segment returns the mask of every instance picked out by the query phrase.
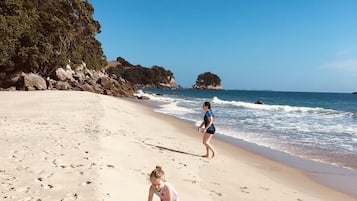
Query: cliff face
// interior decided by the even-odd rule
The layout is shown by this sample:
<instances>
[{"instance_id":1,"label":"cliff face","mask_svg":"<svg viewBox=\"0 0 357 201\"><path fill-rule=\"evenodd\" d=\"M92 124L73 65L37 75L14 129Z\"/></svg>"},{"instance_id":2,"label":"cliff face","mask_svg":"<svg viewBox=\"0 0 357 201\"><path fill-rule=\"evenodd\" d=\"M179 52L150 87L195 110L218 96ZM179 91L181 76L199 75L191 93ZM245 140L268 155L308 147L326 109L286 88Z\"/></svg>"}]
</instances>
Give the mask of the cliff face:
<instances>
[{"instance_id":1,"label":"cliff face","mask_svg":"<svg viewBox=\"0 0 357 201\"><path fill-rule=\"evenodd\" d=\"M114 75L118 77L122 77L123 79L127 80L132 83L137 87L165 88L177 88L176 82L173 74L171 71L167 70L160 66L153 66L150 68L144 67L140 65L133 65L121 57L118 57L116 62L109 62L112 66L108 66L106 72L110 75Z\"/></svg>"},{"instance_id":2,"label":"cliff face","mask_svg":"<svg viewBox=\"0 0 357 201\"><path fill-rule=\"evenodd\" d=\"M200 89L217 90L223 90L223 88L221 85L221 79L215 74L208 72L207 72L200 74L197 78L196 82L192 87L195 89Z\"/></svg>"}]
</instances>

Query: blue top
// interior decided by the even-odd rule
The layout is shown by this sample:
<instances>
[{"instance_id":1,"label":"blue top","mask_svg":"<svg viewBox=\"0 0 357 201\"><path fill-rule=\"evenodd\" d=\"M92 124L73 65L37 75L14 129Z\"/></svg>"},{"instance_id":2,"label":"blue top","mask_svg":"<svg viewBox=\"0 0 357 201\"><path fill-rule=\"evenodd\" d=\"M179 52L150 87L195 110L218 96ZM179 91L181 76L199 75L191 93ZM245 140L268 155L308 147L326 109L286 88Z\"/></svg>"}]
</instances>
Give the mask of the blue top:
<instances>
[{"instance_id":1,"label":"blue top","mask_svg":"<svg viewBox=\"0 0 357 201\"><path fill-rule=\"evenodd\" d=\"M205 128L207 128L207 130L211 130L209 131L213 130L211 131L215 130L215 127L213 123L212 123L210 127L208 128L207 127L209 123L209 117L213 117L214 116L211 110L207 110L204 117Z\"/></svg>"}]
</instances>

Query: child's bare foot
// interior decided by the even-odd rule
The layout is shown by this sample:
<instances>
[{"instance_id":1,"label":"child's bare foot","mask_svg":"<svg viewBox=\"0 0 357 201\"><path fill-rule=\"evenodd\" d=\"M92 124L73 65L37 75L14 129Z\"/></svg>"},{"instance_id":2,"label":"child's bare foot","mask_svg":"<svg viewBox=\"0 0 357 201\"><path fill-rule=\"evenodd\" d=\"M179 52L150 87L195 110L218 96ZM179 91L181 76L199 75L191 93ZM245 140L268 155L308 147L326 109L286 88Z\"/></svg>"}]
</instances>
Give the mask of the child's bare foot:
<instances>
[{"instance_id":1,"label":"child's bare foot","mask_svg":"<svg viewBox=\"0 0 357 201\"><path fill-rule=\"evenodd\" d=\"M216 153L214 152L213 151L212 158L214 158Z\"/></svg>"}]
</instances>

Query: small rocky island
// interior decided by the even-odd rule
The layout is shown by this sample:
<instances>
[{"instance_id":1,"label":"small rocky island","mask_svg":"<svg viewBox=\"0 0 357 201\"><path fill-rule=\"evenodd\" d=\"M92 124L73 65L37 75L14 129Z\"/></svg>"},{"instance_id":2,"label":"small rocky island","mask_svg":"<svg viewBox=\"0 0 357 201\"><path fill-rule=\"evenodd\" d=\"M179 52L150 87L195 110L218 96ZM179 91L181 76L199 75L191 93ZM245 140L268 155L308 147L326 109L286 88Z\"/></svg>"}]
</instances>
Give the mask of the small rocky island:
<instances>
[{"instance_id":1,"label":"small rocky island","mask_svg":"<svg viewBox=\"0 0 357 201\"><path fill-rule=\"evenodd\" d=\"M196 89L200 89L217 90L223 90L223 88L221 85L221 80L219 76L210 72L206 72L199 75L198 76L196 82L192 87L192 88Z\"/></svg>"}]
</instances>

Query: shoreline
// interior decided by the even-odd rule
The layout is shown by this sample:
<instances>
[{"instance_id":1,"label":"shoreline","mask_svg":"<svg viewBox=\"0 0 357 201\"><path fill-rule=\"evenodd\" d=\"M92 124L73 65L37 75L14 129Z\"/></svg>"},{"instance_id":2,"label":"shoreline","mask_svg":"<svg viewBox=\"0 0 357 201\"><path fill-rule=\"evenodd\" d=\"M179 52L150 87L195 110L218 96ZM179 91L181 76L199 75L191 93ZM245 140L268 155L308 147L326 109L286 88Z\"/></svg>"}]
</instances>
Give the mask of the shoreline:
<instances>
[{"instance_id":1,"label":"shoreline","mask_svg":"<svg viewBox=\"0 0 357 201\"><path fill-rule=\"evenodd\" d=\"M217 133L214 138L232 145L244 150L267 158L277 162L302 171L313 180L318 183L346 194L351 196L357 199L357 174L356 170L354 170L339 166L304 158L287 153L275 150L255 144ZM194 126L194 122L186 120L170 115L161 113L153 110L158 107L160 103L156 103L156 101L146 100L138 100L129 100L135 103L142 104L145 106L150 108L156 113L170 116L176 118L181 121L191 126Z\"/></svg>"},{"instance_id":2,"label":"shoreline","mask_svg":"<svg viewBox=\"0 0 357 201\"><path fill-rule=\"evenodd\" d=\"M278 163L282 163L294 168L300 169L313 180L321 184L349 195L357 198L357 174L356 170L349 169L342 167L326 163L303 158L298 156L264 147L248 142L241 140L235 139L231 137L221 135L217 137L217 138L238 147L278 162Z\"/></svg>"},{"instance_id":3,"label":"shoreline","mask_svg":"<svg viewBox=\"0 0 357 201\"><path fill-rule=\"evenodd\" d=\"M204 151L201 134L197 133L195 127L175 117L155 112L149 107L124 98L118 98L85 92L69 91L36 91L32 92L0 92L0 136L0 145L3 151L0 156L2 163L0 170L0 195L3 200L107 200L142 200L147 199L149 184L148 175L156 165L161 165L166 173L168 180L179 193L180 200L226 200L267 201L271 200L338 201L356 201L356 198L315 182L300 169L292 167L217 139L213 137L212 142L217 151L217 157L210 159L199 157Z\"/></svg>"}]
</instances>

